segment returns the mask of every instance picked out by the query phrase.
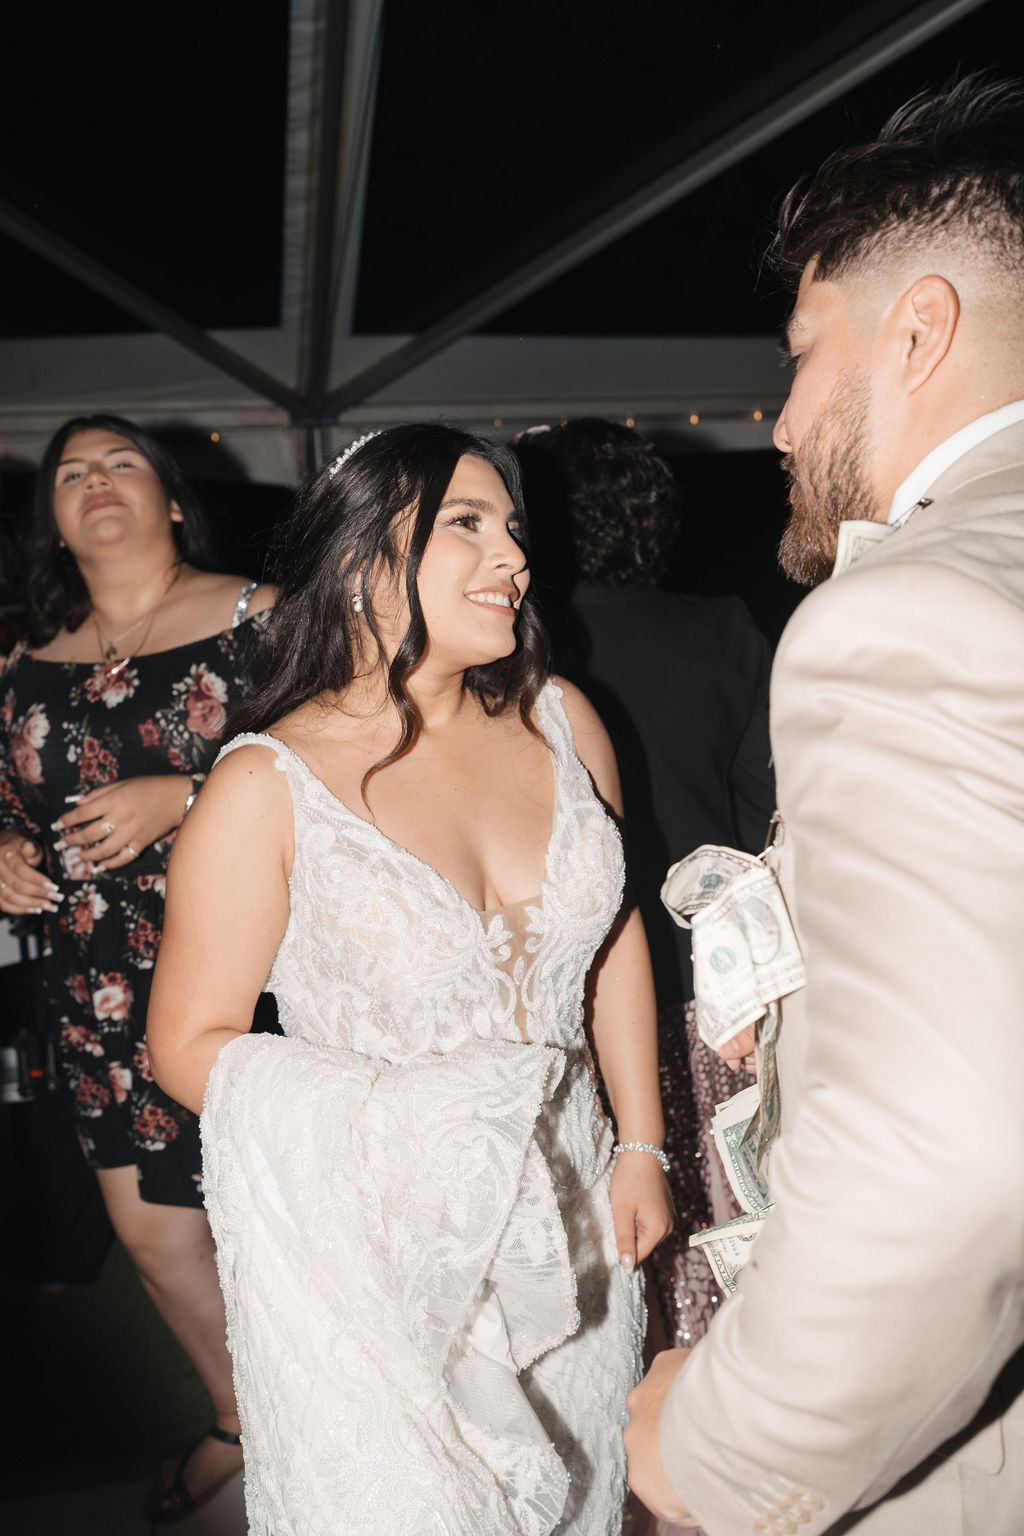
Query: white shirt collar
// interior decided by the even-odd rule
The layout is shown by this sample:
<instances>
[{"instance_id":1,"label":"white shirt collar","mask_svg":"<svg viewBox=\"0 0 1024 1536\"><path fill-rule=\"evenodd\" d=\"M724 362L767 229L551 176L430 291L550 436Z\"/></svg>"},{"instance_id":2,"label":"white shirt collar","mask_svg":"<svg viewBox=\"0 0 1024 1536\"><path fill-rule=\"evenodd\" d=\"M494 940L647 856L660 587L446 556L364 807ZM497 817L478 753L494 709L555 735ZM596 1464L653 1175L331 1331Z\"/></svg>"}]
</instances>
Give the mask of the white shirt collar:
<instances>
[{"instance_id":1,"label":"white shirt collar","mask_svg":"<svg viewBox=\"0 0 1024 1536\"><path fill-rule=\"evenodd\" d=\"M950 436L930 452L901 484L894 495L886 523L894 528L902 526L925 498L927 492L942 474L969 451L997 432L1024 419L1024 400L1018 400L977 418Z\"/></svg>"}]
</instances>

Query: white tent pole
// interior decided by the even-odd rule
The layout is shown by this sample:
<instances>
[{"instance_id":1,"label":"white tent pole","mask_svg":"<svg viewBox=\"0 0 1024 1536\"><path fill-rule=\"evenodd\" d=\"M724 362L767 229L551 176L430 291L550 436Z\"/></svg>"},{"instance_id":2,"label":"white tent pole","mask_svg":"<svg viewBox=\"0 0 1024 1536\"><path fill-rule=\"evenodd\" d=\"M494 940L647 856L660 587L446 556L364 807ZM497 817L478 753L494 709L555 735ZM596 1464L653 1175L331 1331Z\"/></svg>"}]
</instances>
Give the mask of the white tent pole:
<instances>
[{"instance_id":1,"label":"white tent pole","mask_svg":"<svg viewBox=\"0 0 1024 1536\"><path fill-rule=\"evenodd\" d=\"M314 163L307 228L306 295L302 308L303 408L295 423L306 428L306 461L310 469L324 458L323 401L330 383L333 350L340 335L347 337L355 288L381 44L383 0L320 0L317 17L318 57L311 95Z\"/></svg>"},{"instance_id":2,"label":"white tent pole","mask_svg":"<svg viewBox=\"0 0 1024 1536\"><path fill-rule=\"evenodd\" d=\"M333 346L350 335L355 301L374 119L382 53L384 0L350 0L343 97L341 176L338 197L340 220L332 309ZM325 391L329 380L329 374L324 380Z\"/></svg>"},{"instance_id":3,"label":"white tent pole","mask_svg":"<svg viewBox=\"0 0 1024 1536\"><path fill-rule=\"evenodd\" d=\"M343 94L347 83L346 58L351 6L350 0L322 0L317 13L317 65L312 88L315 147L308 227L307 297L302 309L302 323L306 331L302 350L305 361L301 390L304 400L298 424L305 425L318 421L330 363L330 312L337 225Z\"/></svg>"},{"instance_id":4,"label":"white tent pole","mask_svg":"<svg viewBox=\"0 0 1024 1536\"><path fill-rule=\"evenodd\" d=\"M308 230L308 213L316 157L313 80L316 76L319 35L315 13L316 0L290 0L285 137L285 156L282 217L283 223L281 327L296 348L291 376L297 387L304 374L306 359L299 351L302 307L307 298Z\"/></svg>"},{"instance_id":5,"label":"white tent pole","mask_svg":"<svg viewBox=\"0 0 1024 1536\"><path fill-rule=\"evenodd\" d=\"M686 196L980 6L986 0L927 0L921 5L683 161L408 341L334 389L324 401L324 414L335 417L368 399L446 347Z\"/></svg>"}]
</instances>

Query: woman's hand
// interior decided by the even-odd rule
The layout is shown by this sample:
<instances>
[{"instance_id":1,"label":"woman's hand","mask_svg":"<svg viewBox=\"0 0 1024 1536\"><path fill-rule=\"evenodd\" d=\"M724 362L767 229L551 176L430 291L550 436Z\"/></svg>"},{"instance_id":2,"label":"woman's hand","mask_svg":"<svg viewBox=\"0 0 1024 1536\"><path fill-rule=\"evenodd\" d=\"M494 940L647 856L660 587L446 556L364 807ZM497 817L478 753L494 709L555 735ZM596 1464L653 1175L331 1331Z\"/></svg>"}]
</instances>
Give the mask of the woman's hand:
<instances>
[{"instance_id":1,"label":"woman's hand","mask_svg":"<svg viewBox=\"0 0 1024 1536\"><path fill-rule=\"evenodd\" d=\"M184 814L185 803L193 788L191 779L186 775L169 774L125 779L100 787L78 798L76 804L53 823L53 829L63 834L55 846L57 852L76 847L83 849L93 872L120 868L136 859L145 848L179 826Z\"/></svg>"},{"instance_id":2,"label":"woman's hand","mask_svg":"<svg viewBox=\"0 0 1024 1536\"><path fill-rule=\"evenodd\" d=\"M63 897L58 888L37 866L41 864L42 852L36 843L13 829L0 832L0 910L10 916L43 911L56 912Z\"/></svg>"},{"instance_id":3,"label":"woman's hand","mask_svg":"<svg viewBox=\"0 0 1024 1536\"><path fill-rule=\"evenodd\" d=\"M631 1269L644 1260L659 1242L674 1229L675 1214L667 1179L658 1160L651 1153L630 1151L618 1154L611 1182L610 1197L618 1256L624 1268Z\"/></svg>"}]
</instances>

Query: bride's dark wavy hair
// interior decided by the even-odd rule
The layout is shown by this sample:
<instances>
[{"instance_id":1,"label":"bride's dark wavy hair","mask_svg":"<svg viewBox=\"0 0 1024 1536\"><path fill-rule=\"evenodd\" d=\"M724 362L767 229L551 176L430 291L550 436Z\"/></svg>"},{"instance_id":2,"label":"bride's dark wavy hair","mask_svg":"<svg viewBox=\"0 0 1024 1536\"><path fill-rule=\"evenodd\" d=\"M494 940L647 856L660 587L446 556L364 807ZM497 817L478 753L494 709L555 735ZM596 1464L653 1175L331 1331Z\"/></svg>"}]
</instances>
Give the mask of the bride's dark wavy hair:
<instances>
[{"instance_id":1,"label":"bride's dark wavy hair","mask_svg":"<svg viewBox=\"0 0 1024 1536\"><path fill-rule=\"evenodd\" d=\"M209 530L197 498L171 454L146 431L125 418L109 414L72 417L59 428L45 448L35 485L34 496L21 542L29 641L34 648L44 645L64 626L73 634L87 618L91 605L87 588L70 550L62 546L52 507L57 468L69 438L89 430L106 431L129 440L153 468L168 497L179 505L184 521L172 523L172 532L181 558L197 568L211 569L214 562Z\"/></svg>"},{"instance_id":2,"label":"bride's dark wavy hair","mask_svg":"<svg viewBox=\"0 0 1024 1536\"><path fill-rule=\"evenodd\" d=\"M224 741L245 732L263 731L302 704L325 693L342 693L366 667L353 600L371 572L403 582L409 610L409 625L386 671L387 688L402 725L397 746L365 774L363 792L371 776L411 750L423 728L420 714L406 690L406 681L425 653L428 637L418 593L418 571L439 510L460 458L469 454L496 469L515 507L522 533L515 535L526 551L526 528L518 463L512 451L451 426L423 423L390 428L373 437L342 464L326 464L300 492L280 539L275 562L280 594L270 625L257 643L254 688L228 719ZM531 731L530 711L548 675L549 653L547 634L528 590L518 610L515 652L490 664L467 668L463 686L478 698L487 715L496 716L514 708ZM369 601L360 614L382 657L385 646Z\"/></svg>"}]
</instances>

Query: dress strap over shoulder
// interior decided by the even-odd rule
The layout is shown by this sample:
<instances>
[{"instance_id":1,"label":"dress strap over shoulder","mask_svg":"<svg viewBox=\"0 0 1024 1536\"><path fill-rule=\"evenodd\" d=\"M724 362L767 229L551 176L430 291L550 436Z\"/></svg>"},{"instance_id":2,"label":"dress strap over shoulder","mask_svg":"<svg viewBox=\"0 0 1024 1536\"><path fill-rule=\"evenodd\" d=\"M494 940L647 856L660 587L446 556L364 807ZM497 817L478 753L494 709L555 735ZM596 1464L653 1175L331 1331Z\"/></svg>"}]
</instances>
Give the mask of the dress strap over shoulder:
<instances>
[{"instance_id":1,"label":"dress strap over shoulder","mask_svg":"<svg viewBox=\"0 0 1024 1536\"><path fill-rule=\"evenodd\" d=\"M278 738L263 732L240 733L219 749L214 766L230 753L242 746L256 745L271 748L275 753L280 767L285 768L292 762L301 762L296 753Z\"/></svg>"},{"instance_id":2,"label":"dress strap over shoulder","mask_svg":"<svg viewBox=\"0 0 1024 1536\"><path fill-rule=\"evenodd\" d=\"M230 626L233 630L245 619L252 595L260 583L256 580L247 580L236 601Z\"/></svg>"},{"instance_id":3,"label":"dress strap over shoulder","mask_svg":"<svg viewBox=\"0 0 1024 1536\"><path fill-rule=\"evenodd\" d=\"M562 702L562 689L550 678L544 685L537 698L536 705L537 718L549 746L555 754L561 757L568 755L570 759L576 756L574 739L569 721Z\"/></svg>"}]
</instances>

